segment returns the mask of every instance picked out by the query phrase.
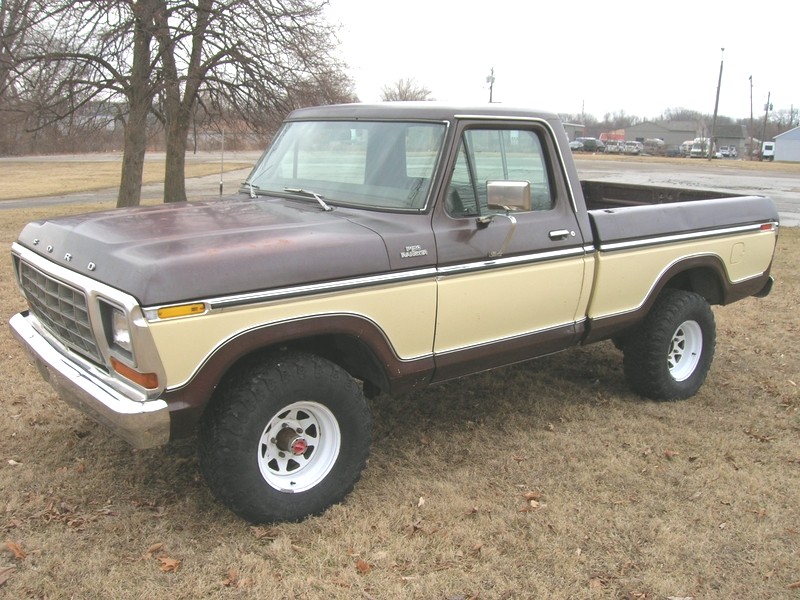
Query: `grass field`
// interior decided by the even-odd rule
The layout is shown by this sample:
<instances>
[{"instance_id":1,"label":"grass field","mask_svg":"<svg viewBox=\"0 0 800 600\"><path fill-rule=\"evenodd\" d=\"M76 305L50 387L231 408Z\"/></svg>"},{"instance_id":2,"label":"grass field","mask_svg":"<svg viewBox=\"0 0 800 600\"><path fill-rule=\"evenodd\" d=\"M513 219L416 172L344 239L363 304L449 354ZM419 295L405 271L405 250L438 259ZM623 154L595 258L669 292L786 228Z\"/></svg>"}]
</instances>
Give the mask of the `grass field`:
<instances>
[{"instance_id":1,"label":"grass field","mask_svg":"<svg viewBox=\"0 0 800 600\"><path fill-rule=\"evenodd\" d=\"M14 199L66 194L84 191L98 190L120 186L121 161L68 161L50 160L43 165L42 161L24 161L16 160L12 162L0 161L0 201ZM221 167L219 159L200 162L188 162L185 169L186 177L197 177L219 173L222 167L226 171L251 167L253 162L229 161ZM144 184L164 181L164 161L147 161L144 166L143 179Z\"/></svg>"},{"instance_id":2,"label":"grass field","mask_svg":"<svg viewBox=\"0 0 800 600\"><path fill-rule=\"evenodd\" d=\"M10 598L320 599L324 598L515 599L800 599L800 359L796 350L800 328L800 230L783 229L773 269L777 282L772 295L714 309L718 328L717 356L706 384L694 399L675 403L645 402L626 389L620 354L610 342L579 348L524 365L500 369L398 398L382 396L372 401L376 432L370 462L360 483L344 503L301 523L252 528L216 503L199 476L193 439L148 451L135 451L57 399L13 341L7 327L0 327L2 389L0 393L0 487L2 491L0 595ZM77 213L88 207L3 211L0 238L7 249L24 223L54 211ZM25 306L12 281L10 260L0 261L0 316L5 321Z\"/></svg>"}]
</instances>

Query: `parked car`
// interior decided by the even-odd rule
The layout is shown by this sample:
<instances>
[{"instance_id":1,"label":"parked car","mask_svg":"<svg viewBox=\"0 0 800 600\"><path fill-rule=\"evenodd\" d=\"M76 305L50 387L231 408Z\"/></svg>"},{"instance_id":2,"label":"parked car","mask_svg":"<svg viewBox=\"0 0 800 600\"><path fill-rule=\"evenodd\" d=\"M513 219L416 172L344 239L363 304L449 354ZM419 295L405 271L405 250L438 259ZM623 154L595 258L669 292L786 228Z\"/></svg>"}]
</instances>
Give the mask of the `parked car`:
<instances>
[{"instance_id":1,"label":"parked car","mask_svg":"<svg viewBox=\"0 0 800 600\"><path fill-rule=\"evenodd\" d=\"M691 158L707 158L709 154L709 145L710 141L706 138L696 138L691 146L690 155Z\"/></svg>"},{"instance_id":2,"label":"parked car","mask_svg":"<svg viewBox=\"0 0 800 600\"><path fill-rule=\"evenodd\" d=\"M721 146L719 150L722 157L732 158L736 158L738 154L737 150L735 146L729 145L731 146Z\"/></svg>"},{"instance_id":3,"label":"parked car","mask_svg":"<svg viewBox=\"0 0 800 600\"><path fill-rule=\"evenodd\" d=\"M643 153L650 155L663 156L666 152L666 146L665 142L661 139L655 138L646 139L643 144Z\"/></svg>"},{"instance_id":4,"label":"parked car","mask_svg":"<svg viewBox=\"0 0 800 600\"><path fill-rule=\"evenodd\" d=\"M583 150L589 152L603 152L605 149L605 145L602 141L595 138L587 137L580 137L575 139L583 144Z\"/></svg>"},{"instance_id":5,"label":"parked car","mask_svg":"<svg viewBox=\"0 0 800 600\"><path fill-rule=\"evenodd\" d=\"M579 141L575 140L570 142L569 143L569 148L574 152L579 151L583 151L584 149L584 144Z\"/></svg>"},{"instance_id":6,"label":"parked car","mask_svg":"<svg viewBox=\"0 0 800 600\"><path fill-rule=\"evenodd\" d=\"M630 155L638 155L642 153L644 146L643 142L635 141L625 141L624 153Z\"/></svg>"},{"instance_id":7,"label":"parked car","mask_svg":"<svg viewBox=\"0 0 800 600\"><path fill-rule=\"evenodd\" d=\"M763 142L762 145L761 156L761 160L766 160L770 161L774 160L775 142Z\"/></svg>"},{"instance_id":8,"label":"parked car","mask_svg":"<svg viewBox=\"0 0 800 600\"><path fill-rule=\"evenodd\" d=\"M618 154L623 153L624 149L624 142L617 140L607 140L605 143L605 153L611 153Z\"/></svg>"}]
</instances>

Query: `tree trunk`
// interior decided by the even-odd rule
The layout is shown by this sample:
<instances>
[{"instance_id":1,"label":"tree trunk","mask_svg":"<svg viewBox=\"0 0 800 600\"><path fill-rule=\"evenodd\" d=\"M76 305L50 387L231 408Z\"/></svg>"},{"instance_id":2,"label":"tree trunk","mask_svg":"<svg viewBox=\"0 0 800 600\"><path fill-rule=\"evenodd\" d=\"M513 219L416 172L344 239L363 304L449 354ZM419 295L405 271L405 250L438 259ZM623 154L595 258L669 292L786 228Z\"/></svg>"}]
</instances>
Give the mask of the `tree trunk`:
<instances>
[{"instance_id":1,"label":"tree trunk","mask_svg":"<svg viewBox=\"0 0 800 600\"><path fill-rule=\"evenodd\" d=\"M134 20L133 62L131 72L130 82L126 90L126 94L129 104L129 114L125 129L121 179L117 202L117 207L136 206L140 204L143 172L147 140L147 117L152 106L153 89L149 79L151 71L150 64L151 58L150 43L152 39L152 22L156 6L153 0L141 0L133 4Z\"/></svg>"},{"instance_id":2,"label":"tree trunk","mask_svg":"<svg viewBox=\"0 0 800 600\"><path fill-rule=\"evenodd\" d=\"M164 188L164 202L178 202L187 201L185 183L185 158L190 121L188 112L181 106L177 113L169 124L166 137L166 165Z\"/></svg>"},{"instance_id":3,"label":"tree trunk","mask_svg":"<svg viewBox=\"0 0 800 600\"><path fill-rule=\"evenodd\" d=\"M140 204L146 143L146 128L139 118L134 122L132 110L125 128L123 159L120 186L116 205L118 208L136 206Z\"/></svg>"},{"instance_id":4,"label":"tree trunk","mask_svg":"<svg viewBox=\"0 0 800 600\"><path fill-rule=\"evenodd\" d=\"M166 168L164 190L164 202L186 201L185 176L185 156L188 143L188 134L191 123L191 115L195 105L200 84L204 75L202 66L203 41L209 26L214 0L200 0L195 8L196 20L192 33L190 58L186 67L186 80L181 84L176 58L176 40L170 36L168 17L166 12L159 16L157 35L165 78L164 101L167 127L166 138ZM180 95L183 86L183 99Z\"/></svg>"}]
</instances>

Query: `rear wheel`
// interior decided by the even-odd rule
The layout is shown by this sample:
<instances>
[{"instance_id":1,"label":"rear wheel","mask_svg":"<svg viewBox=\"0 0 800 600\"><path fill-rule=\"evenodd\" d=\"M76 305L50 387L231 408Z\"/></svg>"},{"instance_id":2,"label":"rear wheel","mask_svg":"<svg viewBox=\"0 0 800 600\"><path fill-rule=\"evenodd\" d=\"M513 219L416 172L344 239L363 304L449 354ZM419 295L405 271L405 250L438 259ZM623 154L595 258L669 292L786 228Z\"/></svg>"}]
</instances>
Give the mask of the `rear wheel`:
<instances>
[{"instance_id":1,"label":"rear wheel","mask_svg":"<svg viewBox=\"0 0 800 600\"><path fill-rule=\"evenodd\" d=\"M371 418L362 392L346 371L329 361L312 355L291 354L278 356L240 368L221 387L201 424L200 449L201 469L214 495L240 516L253 523L280 521L295 521L320 512L343 499L359 478L368 457L371 434Z\"/></svg>"},{"instance_id":2,"label":"rear wheel","mask_svg":"<svg viewBox=\"0 0 800 600\"><path fill-rule=\"evenodd\" d=\"M715 321L710 307L704 298L693 292L667 289L663 292L642 324L624 340L624 365L626 377L633 390L646 397L657 400L671 400L688 398L696 393L705 380L713 359L715 348Z\"/></svg>"}]
</instances>

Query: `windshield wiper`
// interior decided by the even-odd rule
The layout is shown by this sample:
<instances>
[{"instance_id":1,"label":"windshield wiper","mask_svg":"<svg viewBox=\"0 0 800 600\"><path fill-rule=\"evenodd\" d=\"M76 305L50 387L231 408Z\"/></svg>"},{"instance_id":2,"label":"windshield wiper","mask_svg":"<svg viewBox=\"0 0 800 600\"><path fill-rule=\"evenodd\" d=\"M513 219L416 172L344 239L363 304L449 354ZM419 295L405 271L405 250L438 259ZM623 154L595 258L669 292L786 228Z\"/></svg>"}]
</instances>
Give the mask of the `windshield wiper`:
<instances>
[{"instance_id":1,"label":"windshield wiper","mask_svg":"<svg viewBox=\"0 0 800 600\"><path fill-rule=\"evenodd\" d=\"M257 197L255 191L256 190L260 190L260 187L249 182L246 181L242 183L242 187L247 186L249 189L249 197L251 198L255 198Z\"/></svg>"},{"instance_id":2,"label":"windshield wiper","mask_svg":"<svg viewBox=\"0 0 800 600\"><path fill-rule=\"evenodd\" d=\"M332 212L333 208L325 202L322 196L318 193L300 188L293 188L285 187L284 191L301 195L309 197L312 197L319 203L323 210Z\"/></svg>"}]
</instances>

